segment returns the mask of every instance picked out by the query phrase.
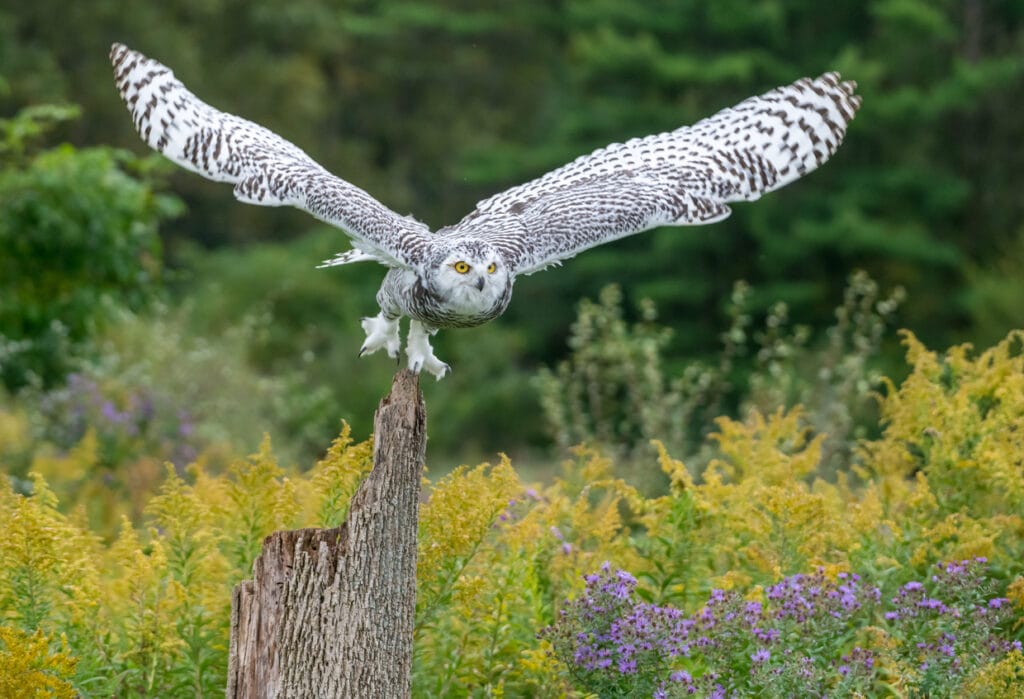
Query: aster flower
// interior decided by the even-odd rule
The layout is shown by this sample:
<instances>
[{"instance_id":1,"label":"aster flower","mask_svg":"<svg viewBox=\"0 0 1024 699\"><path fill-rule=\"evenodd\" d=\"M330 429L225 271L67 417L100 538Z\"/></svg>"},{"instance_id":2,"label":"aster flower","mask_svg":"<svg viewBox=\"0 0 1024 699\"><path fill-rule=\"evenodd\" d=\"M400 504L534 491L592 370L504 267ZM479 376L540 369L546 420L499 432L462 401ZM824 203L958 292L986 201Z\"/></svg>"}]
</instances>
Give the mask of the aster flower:
<instances>
[{"instance_id":1,"label":"aster flower","mask_svg":"<svg viewBox=\"0 0 1024 699\"><path fill-rule=\"evenodd\" d=\"M940 565L926 583L911 580L902 585L880 610L890 636L901 644L881 650L858 646L849 649L850 630L878 623L874 605L881 605L881 591L852 571L828 579L823 570L791 576L763 589L763 601L745 599L738 591L713 589L705 605L690 615L677 608L650 604L636 598L637 579L629 573L604 564L598 572L585 576L586 591L562 610L557 624L541 632L585 686L601 695L675 697L697 694L704 696L845 696L870 692L876 680L878 652L886 652L886 668L897 662L917 670L909 686L917 693L947 695L981 663L997 659L1022 645L1000 635L1012 623L1013 609L1007 598L993 595L981 562L969 560ZM734 672L739 666L749 669L739 677Z\"/></svg>"}]
</instances>

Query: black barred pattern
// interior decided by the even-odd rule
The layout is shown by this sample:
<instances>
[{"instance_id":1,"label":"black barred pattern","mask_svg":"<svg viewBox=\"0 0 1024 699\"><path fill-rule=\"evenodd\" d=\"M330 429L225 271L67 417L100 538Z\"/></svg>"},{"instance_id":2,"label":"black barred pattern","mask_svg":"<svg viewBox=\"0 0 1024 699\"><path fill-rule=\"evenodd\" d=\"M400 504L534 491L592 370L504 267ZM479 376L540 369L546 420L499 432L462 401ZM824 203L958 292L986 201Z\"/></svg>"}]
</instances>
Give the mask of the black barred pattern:
<instances>
[{"instance_id":1,"label":"black barred pattern","mask_svg":"<svg viewBox=\"0 0 1024 699\"><path fill-rule=\"evenodd\" d=\"M296 146L257 124L214 109L191 94L167 67L117 43L110 50L117 86L145 143L182 166L214 180L233 183L236 198L255 205L294 205L349 233L355 248L324 262L324 267L371 259L392 267L377 296L385 317L410 316L432 328L477 325L500 315L508 305L515 276L555 265L591 247L660 226L707 224L729 216L729 202L754 200L814 170L834 154L861 103L853 82L842 82L837 73L827 73L814 80L805 78L739 103L689 127L607 146L534 180L484 200L459 223L433 234L421 223L390 210L361 189L330 174ZM501 273L482 277L479 300L447 270L453 259L463 259L481 269L498 259Z\"/></svg>"},{"instance_id":2,"label":"black barred pattern","mask_svg":"<svg viewBox=\"0 0 1024 699\"><path fill-rule=\"evenodd\" d=\"M303 209L326 222L338 226L352 237L354 246L370 258L392 266L414 266L428 243L431 232L423 224L393 212L359 188L330 174L298 147L261 126L210 107L185 88L169 68L119 44L113 44L110 55L119 92L131 112L135 127L147 144L180 165L214 180L233 183L235 196L243 202L269 206L290 205Z\"/></svg>"},{"instance_id":3,"label":"black barred pattern","mask_svg":"<svg viewBox=\"0 0 1024 699\"><path fill-rule=\"evenodd\" d=\"M591 247L660 226L708 224L729 216L729 202L754 200L789 183L823 164L838 148L861 102L854 81L842 82L838 73L830 72L814 80L806 78L749 99L690 126L601 148L541 177L480 202L476 209L446 234L453 235L477 235L504 249L521 251L513 263L519 273L535 272ZM495 229L494 221L513 216L521 221L521 230Z\"/></svg>"}]
</instances>

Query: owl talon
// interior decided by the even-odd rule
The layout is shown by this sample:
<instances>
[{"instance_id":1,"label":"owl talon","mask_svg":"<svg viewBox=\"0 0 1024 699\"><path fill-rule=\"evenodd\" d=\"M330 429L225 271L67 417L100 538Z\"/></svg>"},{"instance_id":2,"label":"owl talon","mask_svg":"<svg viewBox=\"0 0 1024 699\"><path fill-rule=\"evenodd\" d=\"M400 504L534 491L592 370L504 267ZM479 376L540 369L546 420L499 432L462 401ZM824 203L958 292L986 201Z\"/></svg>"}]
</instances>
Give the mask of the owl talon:
<instances>
[{"instance_id":1,"label":"owl talon","mask_svg":"<svg viewBox=\"0 0 1024 699\"><path fill-rule=\"evenodd\" d=\"M429 333L420 322L413 320L410 325L407 341L406 352L408 356L408 366L411 371L418 373L425 370L432 374L439 380L443 378L450 373L450 366L440 360L434 355L433 350L429 342Z\"/></svg>"},{"instance_id":2,"label":"owl talon","mask_svg":"<svg viewBox=\"0 0 1024 699\"><path fill-rule=\"evenodd\" d=\"M388 319L381 313L375 317L362 319L361 325L367 336L359 352L359 357L374 353L384 347L389 357L397 359L399 355L400 344L398 319Z\"/></svg>"}]
</instances>

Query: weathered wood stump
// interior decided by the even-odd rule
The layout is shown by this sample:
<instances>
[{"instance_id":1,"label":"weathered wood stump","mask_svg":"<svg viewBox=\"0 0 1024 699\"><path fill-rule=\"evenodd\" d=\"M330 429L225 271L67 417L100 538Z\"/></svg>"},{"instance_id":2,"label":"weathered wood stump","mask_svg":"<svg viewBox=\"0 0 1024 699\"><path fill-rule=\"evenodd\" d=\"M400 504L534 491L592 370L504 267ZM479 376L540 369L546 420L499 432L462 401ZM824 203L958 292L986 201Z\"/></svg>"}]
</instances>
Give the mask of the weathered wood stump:
<instances>
[{"instance_id":1,"label":"weathered wood stump","mask_svg":"<svg viewBox=\"0 0 1024 699\"><path fill-rule=\"evenodd\" d=\"M417 375L402 370L395 376L390 394L381 402L374 420L374 468L353 496L346 522L336 529L308 529L276 532L266 538L254 568L254 580L241 582L233 593L227 699L410 697L416 584L416 535L426 436L425 409Z\"/></svg>"}]
</instances>

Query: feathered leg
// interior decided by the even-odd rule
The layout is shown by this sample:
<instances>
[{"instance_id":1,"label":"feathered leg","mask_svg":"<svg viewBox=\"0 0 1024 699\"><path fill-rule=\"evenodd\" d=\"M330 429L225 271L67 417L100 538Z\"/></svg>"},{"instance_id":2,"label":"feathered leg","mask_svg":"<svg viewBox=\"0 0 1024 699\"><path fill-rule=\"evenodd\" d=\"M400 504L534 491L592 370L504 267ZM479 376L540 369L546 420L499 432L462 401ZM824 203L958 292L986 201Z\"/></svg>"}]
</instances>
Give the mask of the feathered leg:
<instances>
[{"instance_id":1,"label":"feathered leg","mask_svg":"<svg viewBox=\"0 0 1024 699\"><path fill-rule=\"evenodd\" d=\"M437 331L430 331L419 321L411 320L407 339L406 352L408 356L408 366L411 371L418 373L423 369L436 376L438 381L450 372L450 366L436 358L429 342L429 336Z\"/></svg>"},{"instance_id":2,"label":"feathered leg","mask_svg":"<svg viewBox=\"0 0 1024 699\"><path fill-rule=\"evenodd\" d=\"M371 354L382 348L386 349L388 356L394 359L398 358L400 349L399 326L399 318L388 319L383 312L374 317L362 318L361 325L367 336L359 352L360 357L367 354Z\"/></svg>"}]
</instances>

